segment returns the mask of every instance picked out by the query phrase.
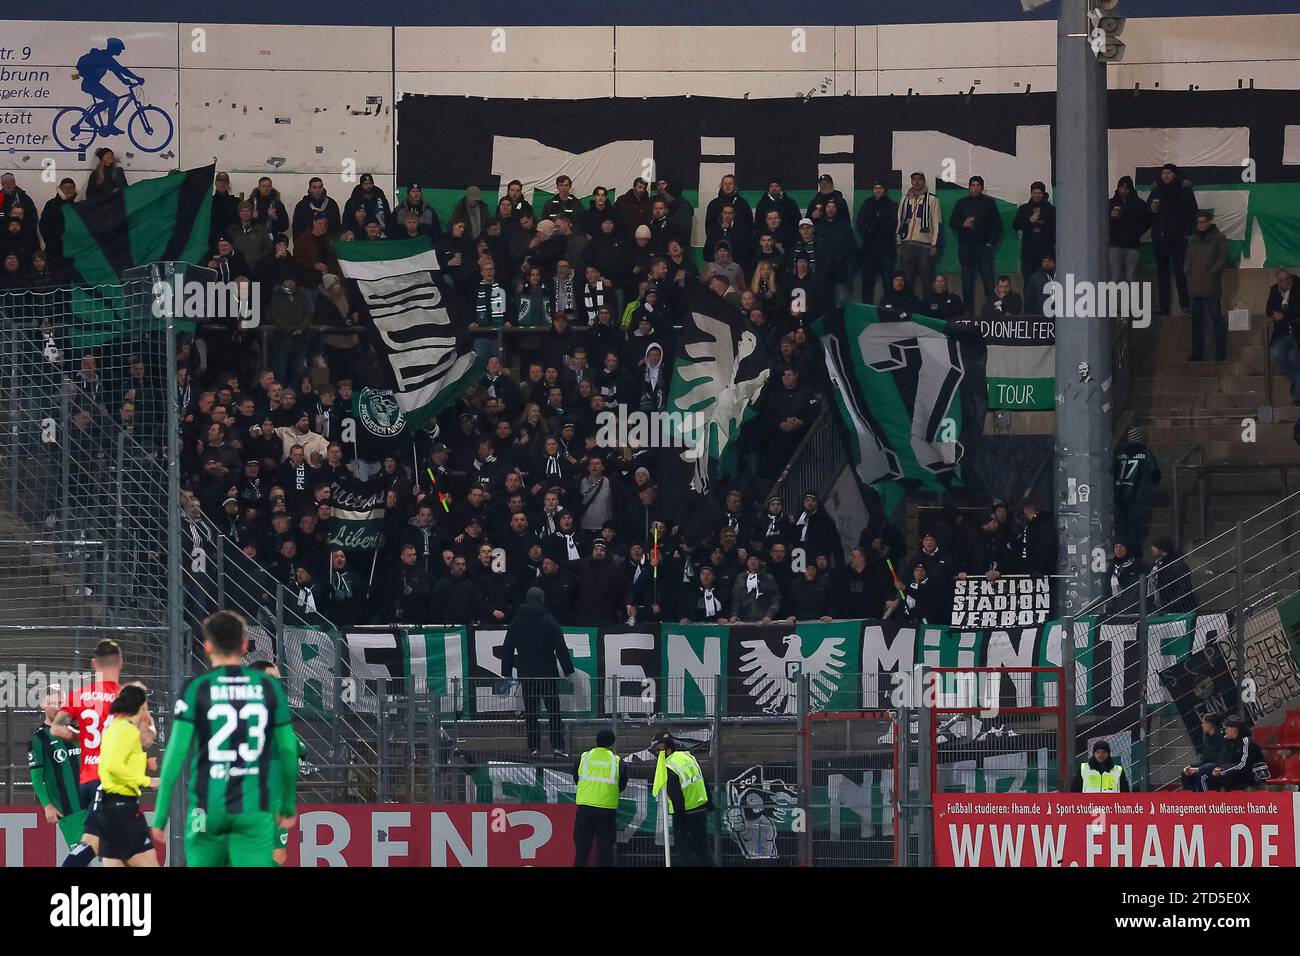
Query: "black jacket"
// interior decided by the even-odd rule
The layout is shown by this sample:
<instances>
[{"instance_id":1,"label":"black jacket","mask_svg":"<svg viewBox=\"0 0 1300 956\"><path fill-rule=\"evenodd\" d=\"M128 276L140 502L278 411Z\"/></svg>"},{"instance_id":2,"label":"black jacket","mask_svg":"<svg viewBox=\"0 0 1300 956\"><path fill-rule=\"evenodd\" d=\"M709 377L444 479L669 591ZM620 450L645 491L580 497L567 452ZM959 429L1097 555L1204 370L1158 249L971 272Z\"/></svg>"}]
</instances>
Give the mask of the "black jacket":
<instances>
[{"instance_id":1,"label":"black jacket","mask_svg":"<svg viewBox=\"0 0 1300 956\"><path fill-rule=\"evenodd\" d=\"M1254 783L1253 767L1264 762L1262 750L1256 742L1247 734L1243 733L1235 739L1224 738L1222 744L1223 749L1216 769L1222 772L1220 776L1210 778L1214 789L1224 791L1233 791L1246 790Z\"/></svg>"},{"instance_id":2,"label":"black jacket","mask_svg":"<svg viewBox=\"0 0 1300 956\"><path fill-rule=\"evenodd\" d=\"M1192 574L1182 558L1170 555L1156 561L1149 573L1148 590L1149 604L1155 614L1182 614L1194 611L1200 601L1192 585Z\"/></svg>"},{"instance_id":3,"label":"black jacket","mask_svg":"<svg viewBox=\"0 0 1300 956\"><path fill-rule=\"evenodd\" d=\"M1056 211L1054 205L1045 198L1041 203L1028 202L1020 206L1013 221L1013 229L1021 233L1021 262L1027 264L1032 263L1033 267L1029 271L1036 271L1043 255L1054 252L1056 241ZM1036 209L1039 213L1039 219L1036 223L1031 221L1031 216Z\"/></svg>"},{"instance_id":4,"label":"black jacket","mask_svg":"<svg viewBox=\"0 0 1300 956\"><path fill-rule=\"evenodd\" d=\"M1151 227L1153 217L1147 204L1134 192L1130 191L1127 198L1122 198L1117 191L1110 199L1108 210L1109 246L1118 248L1135 249L1139 248L1142 237Z\"/></svg>"},{"instance_id":5,"label":"black jacket","mask_svg":"<svg viewBox=\"0 0 1300 956\"><path fill-rule=\"evenodd\" d=\"M769 232L766 222L767 213L774 210L778 212L781 218L780 229L773 234L784 249L790 249L797 236L797 225L801 215L798 204L783 191L774 198L766 191L758 201L754 209L755 229L756 235L762 235Z\"/></svg>"},{"instance_id":6,"label":"black jacket","mask_svg":"<svg viewBox=\"0 0 1300 956\"><path fill-rule=\"evenodd\" d=\"M885 256L891 258L895 255L897 226L897 203L887 195L878 199L869 195L860 208L856 218L856 227L862 242L863 256Z\"/></svg>"},{"instance_id":7,"label":"black jacket","mask_svg":"<svg viewBox=\"0 0 1300 956\"><path fill-rule=\"evenodd\" d=\"M847 564L837 572L833 592L834 616L847 619L878 618L884 614L884 601L895 595L887 569L877 561L869 560L860 573Z\"/></svg>"},{"instance_id":8,"label":"black jacket","mask_svg":"<svg viewBox=\"0 0 1300 956\"><path fill-rule=\"evenodd\" d=\"M446 573L437 583L432 592L432 616L435 622L464 624L472 620L475 593L474 584L466 574L458 578Z\"/></svg>"},{"instance_id":9,"label":"black jacket","mask_svg":"<svg viewBox=\"0 0 1300 956\"><path fill-rule=\"evenodd\" d=\"M983 193L978 196L970 195L964 196L956 202L950 215L949 226L957 234L959 245L969 247L984 245L995 245L1001 240L1002 228L1001 217L995 199ZM968 229L962 225L967 217L974 217L974 224Z\"/></svg>"},{"instance_id":10,"label":"black jacket","mask_svg":"<svg viewBox=\"0 0 1300 956\"><path fill-rule=\"evenodd\" d=\"M502 673L508 676L514 673L521 678L553 678L572 674L575 669L560 627L554 616L542 605L524 604L519 607L508 628L502 648Z\"/></svg>"},{"instance_id":11,"label":"black jacket","mask_svg":"<svg viewBox=\"0 0 1300 956\"><path fill-rule=\"evenodd\" d=\"M1113 471L1115 503L1141 508L1148 508L1153 490L1161 482L1161 472L1155 456L1145 444L1136 442L1126 444L1115 456Z\"/></svg>"},{"instance_id":12,"label":"black jacket","mask_svg":"<svg viewBox=\"0 0 1300 956\"><path fill-rule=\"evenodd\" d=\"M1159 180L1148 196L1147 205L1152 212L1151 241L1157 245L1178 245L1195 231L1197 209L1197 200L1191 187L1184 185L1176 178L1172 183L1166 184ZM1159 204L1159 209L1151 209L1156 200Z\"/></svg>"},{"instance_id":13,"label":"black jacket","mask_svg":"<svg viewBox=\"0 0 1300 956\"><path fill-rule=\"evenodd\" d=\"M628 582L619 564L609 558L601 559L589 558L582 562L576 597L577 618L586 624L595 626L621 623L627 619L627 605L631 603Z\"/></svg>"},{"instance_id":14,"label":"black jacket","mask_svg":"<svg viewBox=\"0 0 1300 956\"><path fill-rule=\"evenodd\" d=\"M1274 321L1271 330L1271 340L1275 340L1284 335L1290 335L1300 341L1296 333L1300 331L1300 289L1293 279L1292 286L1287 295L1287 302L1283 306L1283 294L1276 283L1272 285L1269 292L1265 310L1266 316L1270 317L1279 312L1283 317L1280 321Z\"/></svg>"},{"instance_id":15,"label":"black jacket","mask_svg":"<svg viewBox=\"0 0 1300 956\"><path fill-rule=\"evenodd\" d=\"M1040 512L1023 526L1015 545L1013 559L1016 569L1021 573L1044 575L1055 573L1057 562L1057 535L1052 516L1044 512Z\"/></svg>"},{"instance_id":16,"label":"black jacket","mask_svg":"<svg viewBox=\"0 0 1300 956\"><path fill-rule=\"evenodd\" d=\"M922 314L927 316L944 319L956 319L961 317L965 311L964 303L959 296L951 292L940 294L932 290L923 303Z\"/></svg>"}]
</instances>

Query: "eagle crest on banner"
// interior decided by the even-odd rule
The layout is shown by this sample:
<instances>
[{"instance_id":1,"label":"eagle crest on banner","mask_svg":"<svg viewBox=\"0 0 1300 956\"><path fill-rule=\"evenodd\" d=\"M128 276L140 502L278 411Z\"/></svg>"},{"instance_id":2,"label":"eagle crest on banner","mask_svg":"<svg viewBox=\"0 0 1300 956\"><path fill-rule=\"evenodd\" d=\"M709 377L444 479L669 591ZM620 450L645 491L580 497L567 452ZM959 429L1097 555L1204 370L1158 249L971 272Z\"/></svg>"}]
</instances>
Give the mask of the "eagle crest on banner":
<instances>
[{"instance_id":1,"label":"eagle crest on banner","mask_svg":"<svg viewBox=\"0 0 1300 956\"><path fill-rule=\"evenodd\" d=\"M801 635L792 633L781 639L785 649L783 654L775 654L765 640L741 641L743 652L739 669L744 676L743 683L760 708L773 715L795 714L797 710L797 679L804 674L809 677L809 707L815 711L823 709L836 690L846 662L843 638L827 638L810 655L803 654Z\"/></svg>"}]
</instances>

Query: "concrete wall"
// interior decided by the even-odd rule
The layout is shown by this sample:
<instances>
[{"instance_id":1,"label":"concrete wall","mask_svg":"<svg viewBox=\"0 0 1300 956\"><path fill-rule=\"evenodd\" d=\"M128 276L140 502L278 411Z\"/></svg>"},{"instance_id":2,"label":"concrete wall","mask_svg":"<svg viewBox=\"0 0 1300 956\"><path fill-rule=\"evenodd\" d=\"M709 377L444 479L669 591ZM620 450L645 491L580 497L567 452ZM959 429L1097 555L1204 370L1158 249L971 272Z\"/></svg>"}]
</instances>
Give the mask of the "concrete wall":
<instances>
[{"instance_id":1,"label":"concrete wall","mask_svg":"<svg viewBox=\"0 0 1300 956\"><path fill-rule=\"evenodd\" d=\"M8 21L0 51L0 169L16 171L23 186L42 202L65 172L82 182L95 157L59 150L49 133L57 107L89 101L74 77L76 58L111 35L127 42L120 61L146 78L145 97L175 120L175 135L164 151L149 153L133 148L125 136L109 139L131 177L139 177L216 158L231 173L235 192L249 192L260 175L272 175L287 202L302 194L311 175L321 175L336 198L344 200L361 172L370 171L391 196L393 181L393 102L405 92L531 98L685 95L751 97L824 96L1054 89L1055 21L1030 20L993 23L942 23L868 26L600 27L364 27ZM1234 89L1300 87L1300 14L1257 16L1130 20L1125 31L1126 58L1110 70L1111 87ZM5 79L5 69L33 73L33 79Z\"/></svg>"}]
</instances>

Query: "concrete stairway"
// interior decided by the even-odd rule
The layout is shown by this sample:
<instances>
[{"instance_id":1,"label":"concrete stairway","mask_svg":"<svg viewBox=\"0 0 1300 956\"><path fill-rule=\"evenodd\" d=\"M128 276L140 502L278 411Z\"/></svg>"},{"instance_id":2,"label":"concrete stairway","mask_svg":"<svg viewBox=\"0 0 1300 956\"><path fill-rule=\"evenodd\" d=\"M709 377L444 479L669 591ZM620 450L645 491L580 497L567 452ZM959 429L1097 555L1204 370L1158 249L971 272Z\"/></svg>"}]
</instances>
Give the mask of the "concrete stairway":
<instances>
[{"instance_id":1,"label":"concrete stairway","mask_svg":"<svg viewBox=\"0 0 1300 956\"><path fill-rule=\"evenodd\" d=\"M1203 535L1199 526L1199 499L1196 475L1185 470L1179 476L1183 510L1183 541L1185 550L1225 532L1300 488L1300 449L1292 436L1299 409L1292 403L1286 377L1269 372L1267 319L1254 314L1251 331L1229 332L1227 362L1190 362L1190 317L1177 315L1154 319L1151 328L1131 331L1131 373L1129 405L1161 467L1164 478L1155 498L1149 538L1174 532L1174 469L1187 452L1198 449L1191 459L1212 466L1206 477L1207 519ZM1247 595L1274 586L1295 591L1300 565L1293 556L1300 547L1300 523L1260 523L1247 527ZM1227 554L1200 568L1203 578L1236 571L1235 555ZM1210 550L1217 552L1230 546L1230 535Z\"/></svg>"}]
</instances>

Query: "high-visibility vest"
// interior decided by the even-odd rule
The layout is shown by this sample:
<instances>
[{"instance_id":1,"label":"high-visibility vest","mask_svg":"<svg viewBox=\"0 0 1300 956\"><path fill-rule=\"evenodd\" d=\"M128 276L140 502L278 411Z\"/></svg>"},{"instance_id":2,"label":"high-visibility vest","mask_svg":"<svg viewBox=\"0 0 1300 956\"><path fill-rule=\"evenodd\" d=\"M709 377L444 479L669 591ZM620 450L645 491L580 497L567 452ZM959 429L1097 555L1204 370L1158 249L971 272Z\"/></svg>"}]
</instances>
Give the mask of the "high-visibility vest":
<instances>
[{"instance_id":1,"label":"high-visibility vest","mask_svg":"<svg viewBox=\"0 0 1300 956\"><path fill-rule=\"evenodd\" d=\"M698 762L690 753L683 751L675 751L665 759L669 770L677 774L682 792L685 810L689 811L707 803L707 794L702 771ZM673 812L671 801L669 801L669 813Z\"/></svg>"},{"instance_id":2,"label":"high-visibility vest","mask_svg":"<svg viewBox=\"0 0 1300 956\"><path fill-rule=\"evenodd\" d=\"M1122 767L1118 764L1114 764L1110 770L1105 772L1095 770L1086 762L1081 765L1082 792L1097 792L1114 793L1119 792L1120 777L1122 773Z\"/></svg>"},{"instance_id":3,"label":"high-visibility vest","mask_svg":"<svg viewBox=\"0 0 1300 956\"><path fill-rule=\"evenodd\" d=\"M577 805L617 810L619 799L619 757L607 748L597 747L583 753L580 760L576 801Z\"/></svg>"}]
</instances>

